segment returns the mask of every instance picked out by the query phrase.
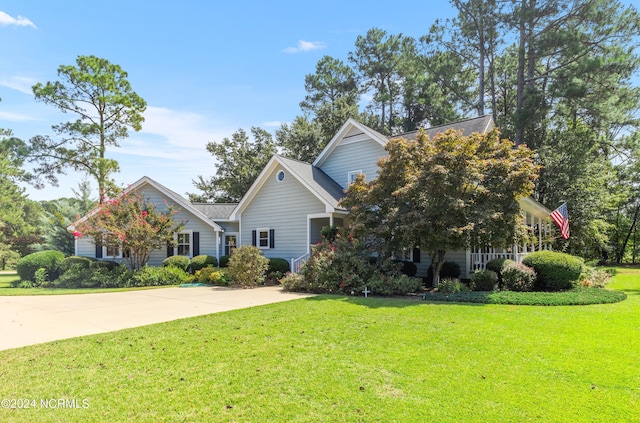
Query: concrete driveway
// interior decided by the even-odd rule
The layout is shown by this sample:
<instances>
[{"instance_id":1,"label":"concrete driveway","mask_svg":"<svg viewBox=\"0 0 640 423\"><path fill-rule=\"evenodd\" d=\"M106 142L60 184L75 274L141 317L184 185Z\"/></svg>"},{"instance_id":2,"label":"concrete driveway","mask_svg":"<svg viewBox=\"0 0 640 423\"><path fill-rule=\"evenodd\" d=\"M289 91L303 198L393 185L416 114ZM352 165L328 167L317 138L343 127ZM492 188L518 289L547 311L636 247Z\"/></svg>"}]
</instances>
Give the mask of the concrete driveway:
<instances>
[{"instance_id":1,"label":"concrete driveway","mask_svg":"<svg viewBox=\"0 0 640 423\"><path fill-rule=\"evenodd\" d=\"M137 291L91 294L38 296L0 296L0 350L14 348L57 340L112 331L207 314L273 303L312 296L308 294L288 293L283 291L278 287L263 287L252 289L236 289L216 287L172 287Z\"/></svg>"}]
</instances>

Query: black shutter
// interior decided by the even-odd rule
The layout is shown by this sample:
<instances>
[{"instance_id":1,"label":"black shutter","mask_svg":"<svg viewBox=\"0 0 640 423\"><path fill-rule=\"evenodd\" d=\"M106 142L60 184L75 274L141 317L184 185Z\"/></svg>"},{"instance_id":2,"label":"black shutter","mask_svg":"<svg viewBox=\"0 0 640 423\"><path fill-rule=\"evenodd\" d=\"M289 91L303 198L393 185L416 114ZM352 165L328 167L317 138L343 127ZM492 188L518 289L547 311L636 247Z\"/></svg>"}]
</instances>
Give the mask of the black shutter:
<instances>
[{"instance_id":1,"label":"black shutter","mask_svg":"<svg viewBox=\"0 0 640 423\"><path fill-rule=\"evenodd\" d=\"M274 241L275 235L275 231L274 229L270 229L269 231L269 235L270 243L269 248L275 248L275 239Z\"/></svg>"},{"instance_id":2,"label":"black shutter","mask_svg":"<svg viewBox=\"0 0 640 423\"><path fill-rule=\"evenodd\" d=\"M420 263L421 261L420 252L420 248L416 247L414 247L412 253L413 262L416 263Z\"/></svg>"},{"instance_id":3,"label":"black shutter","mask_svg":"<svg viewBox=\"0 0 640 423\"><path fill-rule=\"evenodd\" d=\"M174 254L174 247L170 245L167 245L167 257L173 256Z\"/></svg>"},{"instance_id":4,"label":"black shutter","mask_svg":"<svg viewBox=\"0 0 640 423\"><path fill-rule=\"evenodd\" d=\"M104 256L102 255L103 251L102 244L98 242L96 242L95 249L95 258L101 258Z\"/></svg>"},{"instance_id":5,"label":"black shutter","mask_svg":"<svg viewBox=\"0 0 640 423\"><path fill-rule=\"evenodd\" d=\"M252 246L257 246L257 235L256 230L253 230L252 233Z\"/></svg>"},{"instance_id":6,"label":"black shutter","mask_svg":"<svg viewBox=\"0 0 640 423\"><path fill-rule=\"evenodd\" d=\"M194 257L198 255L200 255L199 244L199 232L194 232L192 233L193 239L192 238L193 246L193 254L192 254Z\"/></svg>"}]
</instances>

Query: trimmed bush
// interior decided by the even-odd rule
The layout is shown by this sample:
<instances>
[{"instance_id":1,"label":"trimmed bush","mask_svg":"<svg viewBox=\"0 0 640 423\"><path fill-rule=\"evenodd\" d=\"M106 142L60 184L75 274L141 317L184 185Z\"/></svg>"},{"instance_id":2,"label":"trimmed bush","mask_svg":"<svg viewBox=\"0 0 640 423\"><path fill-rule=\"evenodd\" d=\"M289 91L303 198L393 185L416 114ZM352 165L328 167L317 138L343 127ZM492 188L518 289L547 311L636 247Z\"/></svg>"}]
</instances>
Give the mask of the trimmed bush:
<instances>
[{"instance_id":1,"label":"trimmed bush","mask_svg":"<svg viewBox=\"0 0 640 423\"><path fill-rule=\"evenodd\" d=\"M404 294L417 292L422 289L422 284L420 279L410 277L405 274L397 275L386 275L376 272L369 280L366 286L370 290L372 294L381 295L404 295Z\"/></svg>"},{"instance_id":2,"label":"trimmed bush","mask_svg":"<svg viewBox=\"0 0 640 423\"><path fill-rule=\"evenodd\" d=\"M584 263L583 259L564 253L549 251L539 251L526 255L523 260L523 264L533 268L537 274L536 283L536 289L544 291L558 291L570 289L577 285L584 267Z\"/></svg>"},{"instance_id":3,"label":"trimmed bush","mask_svg":"<svg viewBox=\"0 0 640 423\"><path fill-rule=\"evenodd\" d=\"M18 261L16 270L21 280L35 282L35 274L38 269L44 268L48 276L46 280L52 281L58 278L60 272L60 268L64 260L64 255L62 252L53 250L46 250L27 255Z\"/></svg>"},{"instance_id":4,"label":"trimmed bush","mask_svg":"<svg viewBox=\"0 0 640 423\"><path fill-rule=\"evenodd\" d=\"M117 262L112 260L96 260L98 261L93 261L91 266L92 268L101 269L106 269L107 271L111 271L115 269L121 264Z\"/></svg>"},{"instance_id":5,"label":"trimmed bush","mask_svg":"<svg viewBox=\"0 0 640 423\"><path fill-rule=\"evenodd\" d=\"M176 285L193 282L193 276L184 270L178 267L172 265L164 266L162 267L154 267L146 266L134 272L131 281L131 286L151 286L172 285Z\"/></svg>"},{"instance_id":6,"label":"trimmed bush","mask_svg":"<svg viewBox=\"0 0 640 423\"><path fill-rule=\"evenodd\" d=\"M206 267L196 271L194 277L195 281L202 283L219 285L224 286L228 285L227 277L224 271L220 269L212 267Z\"/></svg>"},{"instance_id":7,"label":"trimmed bush","mask_svg":"<svg viewBox=\"0 0 640 423\"><path fill-rule=\"evenodd\" d=\"M171 266L182 270L186 272L188 269L191 261L188 257L184 256L177 255L168 257L163 261L162 266L167 267Z\"/></svg>"},{"instance_id":8,"label":"trimmed bush","mask_svg":"<svg viewBox=\"0 0 640 423\"><path fill-rule=\"evenodd\" d=\"M80 263L73 264L52 284L56 287L61 288L110 288L130 286L130 278L133 273L127 270L126 266L110 261L105 263L111 263L115 265L97 265L98 262L94 263L91 267L87 268Z\"/></svg>"},{"instance_id":9,"label":"trimmed bush","mask_svg":"<svg viewBox=\"0 0 640 423\"><path fill-rule=\"evenodd\" d=\"M524 292L533 291L535 286L536 278L536 272L532 268L520 263L511 262L505 265L502 271L502 275L504 290Z\"/></svg>"},{"instance_id":10,"label":"trimmed bush","mask_svg":"<svg viewBox=\"0 0 640 423\"><path fill-rule=\"evenodd\" d=\"M220 259L219 264L221 268L225 268L228 267L228 263L230 258L230 256L226 255L225 256L221 256Z\"/></svg>"},{"instance_id":11,"label":"trimmed bush","mask_svg":"<svg viewBox=\"0 0 640 423\"><path fill-rule=\"evenodd\" d=\"M580 280L580 286L586 287L601 288L605 287L609 281L611 275L608 271L596 268L586 265Z\"/></svg>"},{"instance_id":12,"label":"trimmed bush","mask_svg":"<svg viewBox=\"0 0 640 423\"><path fill-rule=\"evenodd\" d=\"M301 273L290 273L280 280L280 282L284 291L295 292L313 292L312 288L305 278Z\"/></svg>"},{"instance_id":13,"label":"trimmed bush","mask_svg":"<svg viewBox=\"0 0 640 423\"><path fill-rule=\"evenodd\" d=\"M498 258L491 260L486 264L485 269L493 271L498 275L498 282L499 286L502 286L502 269L507 265L511 263L515 263L513 260L505 258Z\"/></svg>"},{"instance_id":14,"label":"trimmed bush","mask_svg":"<svg viewBox=\"0 0 640 423\"><path fill-rule=\"evenodd\" d=\"M290 267L289 263L286 259L280 258L270 258L268 266L268 273L277 272L284 274L290 271Z\"/></svg>"},{"instance_id":15,"label":"trimmed bush","mask_svg":"<svg viewBox=\"0 0 640 423\"><path fill-rule=\"evenodd\" d=\"M245 245L238 248L234 249L230 258L228 267L229 275L235 283L243 287L254 287L262 284L265 280L265 274L268 268L269 260L263 256L260 250L254 246Z\"/></svg>"},{"instance_id":16,"label":"trimmed bush","mask_svg":"<svg viewBox=\"0 0 640 423\"><path fill-rule=\"evenodd\" d=\"M87 269L90 268L93 262L92 260L86 257L76 256L69 256L64 259L60 267L61 274L63 274L73 266L78 266L78 267Z\"/></svg>"},{"instance_id":17,"label":"trimmed bush","mask_svg":"<svg viewBox=\"0 0 640 423\"><path fill-rule=\"evenodd\" d=\"M496 272L492 270L485 269L477 271L472 275L470 283L470 289L473 291L494 291L496 287L498 280L498 276Z\"/></svg>"},{"instance_id":18,"label":"trimmed bush","mask_svg":"<svg viewBox=\"0 0 640 423\"><path fill-rule=\"evenodd\" d=\"M209 267L218 267L218 261L215 256L205 255L199 255L192 258L190 262L189 269L190 272L194 273L204 268Z\"/></svg>"}]
</instances>

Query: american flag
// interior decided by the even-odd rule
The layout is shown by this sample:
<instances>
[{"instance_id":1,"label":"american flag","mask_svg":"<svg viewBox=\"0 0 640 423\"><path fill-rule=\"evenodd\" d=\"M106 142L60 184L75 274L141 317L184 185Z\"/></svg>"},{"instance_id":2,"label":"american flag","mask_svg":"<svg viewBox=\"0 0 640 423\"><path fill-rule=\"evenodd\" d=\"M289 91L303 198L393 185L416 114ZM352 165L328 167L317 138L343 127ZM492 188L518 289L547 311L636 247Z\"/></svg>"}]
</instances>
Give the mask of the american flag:
<instances>
[{"instance_id":1,"label":"american flag","mask_svg":"<svg viewBox=\"0 0 640 423\"><path fill-rule=\"evenodd\" d=\"M550 214L551 219L557 224L560 229L563 239L568 239L570 233L569 226L569 222L568 209L566 203L564 203L555 210Z\"/></svg>"}]
</instances>

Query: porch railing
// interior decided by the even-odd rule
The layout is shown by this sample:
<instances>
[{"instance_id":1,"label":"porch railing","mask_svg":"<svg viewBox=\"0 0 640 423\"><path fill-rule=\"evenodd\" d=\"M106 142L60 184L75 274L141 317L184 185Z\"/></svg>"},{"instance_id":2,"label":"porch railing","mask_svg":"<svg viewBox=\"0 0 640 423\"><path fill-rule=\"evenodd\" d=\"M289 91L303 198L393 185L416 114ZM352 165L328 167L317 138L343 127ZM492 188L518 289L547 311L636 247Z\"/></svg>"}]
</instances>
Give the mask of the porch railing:
<instances>
[{"instance_id":1,"label":"porch railing","mask_svg":"<svg viewBox=\"0 0 640 423\"><path fill-rule=\"evenodd\" d=\"M301 266L309 259L310 255L309 253L306 254L300 257L291 259L291 272L294 273L298 273L300 269Z\"/></svg>"},{"instance_id":2,"label":"porch railing","mask_svg":"<svg viewBox=\"0 0 640 423\"><path fill-rule=\"evenodd\" d=\"M509 259L521 264L523 258L527 253L504 253L470 253L469 270L469 275L473 274L476 271L485 269L488 262L494 259L500 258Z\"/></svg>"}]
</instances>

